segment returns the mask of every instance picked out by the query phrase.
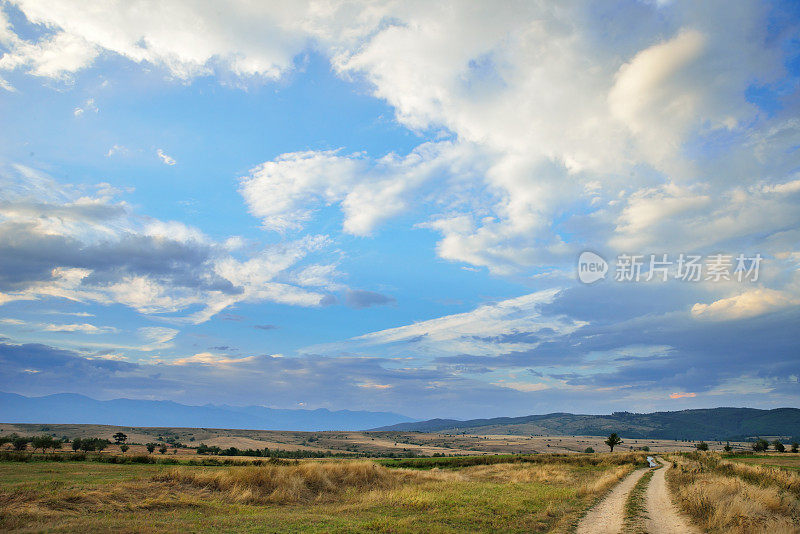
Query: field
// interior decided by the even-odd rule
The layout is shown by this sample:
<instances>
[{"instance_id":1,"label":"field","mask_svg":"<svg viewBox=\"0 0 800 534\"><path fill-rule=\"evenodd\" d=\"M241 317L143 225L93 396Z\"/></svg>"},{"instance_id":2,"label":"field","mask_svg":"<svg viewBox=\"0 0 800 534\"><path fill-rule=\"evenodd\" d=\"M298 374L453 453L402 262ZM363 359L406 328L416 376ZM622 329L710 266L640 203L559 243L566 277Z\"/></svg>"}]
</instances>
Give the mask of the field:
<instances>
[{"instance_id":1,"label":"field","mask_svg":"<svg viewBox=\"0 0 800 534\"><path fill-rule=\"evenodd\" d=\"M360 454L368 456L417 454L424 457L435 454L454 455L560 453L582 453L588 446L599 452L607 449L601 436L534 436L498 434L460 434L405 432L310 432L184 428L162 428L120 427L100 425L30 424L0 424L0 436L14 433L29 436L45 433L59 437L75 438L96 437L110 439L115 432L121 431L128 435L132 453L144 453L143 444L171 439L193 448L201 443L222 448L235 447L239 449L262 449ZM630 451L646 447L655 452L690 451L695 449L695 443L690 441L627 439L617 450ZM182 447L176 451L179 456L193 455L192 449ZM712 450L721 450L725 443L709 442ZM745 449L750 445L743 443L730 443L736 449ZM110 447L108 452L119 453L118 449Z\"/></svg>"},{"instance_id":2,"label":"field","mask_svg":"<svg viewBox=\"0 0 800 534\"><path fill-rule=\"evenodd\" d=\"M753 532L776 533L800 533L800 477L795 469L784 468L800 465L800 458L797 454L785 453L779 457L771 455L763 455L759 458L726 458L716 454L689 453L670 456L676 468L668 471L668 481L679 505L705 530L713 532L749 533ZM786 467L772 467L767 464L753 465L753 459L766 460Z\"/></svg>"},{"instance_id":3,"label":"field","mask_svg":"<svg viewBox=\"0 0 800 534\"><path fill-rule=\"evenodd\" d=\"M617 453L598 455L539 455L530 461L429 469L388 468L371 461L357 460L277 462L255 467L241 466L220 468L126 464L120 465L89 462L0 462L0 528L4 531L175 531L344 532L348 531L417 532L568 531L593 502L644 459L641 454Z\"/></svg>"}]
</instances>

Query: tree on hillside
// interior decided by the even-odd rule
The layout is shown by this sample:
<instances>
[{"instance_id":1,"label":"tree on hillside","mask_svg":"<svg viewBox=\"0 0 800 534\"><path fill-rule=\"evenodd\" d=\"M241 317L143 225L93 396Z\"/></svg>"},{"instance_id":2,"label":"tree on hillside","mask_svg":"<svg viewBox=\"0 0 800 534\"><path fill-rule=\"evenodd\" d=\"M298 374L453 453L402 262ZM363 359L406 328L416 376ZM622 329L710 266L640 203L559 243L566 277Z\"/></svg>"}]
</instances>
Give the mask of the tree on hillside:
<instances>
[{"instance_id":1,"label":"tree on hillside","mask_svg":"<svg viewBox=\"0 0 800 534\"><path fill-rule=\"evenodd\" d=\"M781 441L776 439L777 440L773 441L773 445L774 449L778 452L783 452L785 451L785 447Z\"/></svg>"},{"instance_id":2,"label":"tree on hillside","mask_svg":"<svg viewBox=\"0 0 800 534\"><path fill-rule=\"evenodd\" d=\"M112 436L115 441L116 444L119 445L126 442L128 438L128 436L122 432L117 432Z\"/></svg>"},{"instance_id":3,"label":"tree on hillside","mask_svg":"<svg viewBox=\"0 0 800 534\"><path fill-rule=\"evenodd\" d=\"M756 452L762 452L768 450L769 446L769 442L763 439L764 438L760 438L756 441L752 443L752 449Z\"/></svg>"},{"instance_id":4,"label":"tree on hillside","mask_svg":"<svg viewBox=\"0 0 800 534\"><path fill-rule=\"evenodd\" d=\"M612 433L604 443L610 447L610 451L613 452L615 446L620 444L623 443L622 439L619 437L617 433Z\"/></svg>"},{"instance_id":5,"label":"tree on hillside","mask_svg":"<svg viewBox=\"0 0 800 534\"><path fill-rule=\"evenodd\" d=\"M167 444L161 444L159 448L159 451L162 455L166 453L168 449L169 448L165 445Z\"/></svg>"},{"instance_id":6,"label":"tree on hillside","mask_svg":"<svg viewBox=\"0 0 800 534\"><path fill-rule=\"evenodd\" d=\"M153 453L156 448L157 444L153 443L147 443L146 446L148 453Z\"/></svg>"},{"instance_id":7,"label":"tree on hillside","mask_svg":"<svg viewBox=\"0 0 800 534\"><path fill-rule=\"evenodd\" d=\"M588 447L583 451L586 453L594 453L595 451L592 447Z\"/></svg>"},{"instance_id":8,"label":"tree on hillside","mask_svg":"<svg viewBox=\"0 0 800 534\"><path fill-rule=\"evenodd\" d=\"M129 450L129 446L128 445L123 443L123 444L120 445L120 449L123 454L124 454Z\"/></svg>"},{"instance_id":9,"label":"tree on hillside","mask_svg":"<svg viewBox=\"0 0 800 534\"><path fill-rule=\"evenodd\" d=\"M72 442L71 446L73 451L77 451L81 449L82 443L82 442L81 438L75 438Z\"/></svg>"},{"instance_id":10,"label":"tree on hillside","mask_svg":"<svg viewBox=\"0 0 800 534\"><path fill-rule=\"evenodd\" d=\"M793 442L791 446L791 452L793 453L797 453L800 448L800 444L796 443L798 442Z\"/></svg>"},{"instance_id":11,"label":"tree on hillside","mask_svg":"<svg viewBox=\"0 0 800 534\"><path fill-rule=\"evenodd\" d=\"M30 440L29 438L21 437L17 436L11 441L12 445L15 450L20 451L25 450Z\"/></svg>"},{"instance_id":12,"label":"tree on hillside","mask_svg":"<svg viewBox=\"0 0 800 534\"><path fill-rule=\"evenodd\" d=\"M729 442L726 442L726 444L723 449L724 449L725 452L731 452L732 450L732 448Z\"/></svg>"},{"instance_id":13,"label":"tree on hillside","mask_svg":"<svg viewBox=\"0 0 800 534\"><path fill-rule=\"evenodd\" d=\"M700 442L696 444L696 449L699 451L708 451L709 447L707 443L703 441L700 441Z\"/></svg>"}]
</instances>

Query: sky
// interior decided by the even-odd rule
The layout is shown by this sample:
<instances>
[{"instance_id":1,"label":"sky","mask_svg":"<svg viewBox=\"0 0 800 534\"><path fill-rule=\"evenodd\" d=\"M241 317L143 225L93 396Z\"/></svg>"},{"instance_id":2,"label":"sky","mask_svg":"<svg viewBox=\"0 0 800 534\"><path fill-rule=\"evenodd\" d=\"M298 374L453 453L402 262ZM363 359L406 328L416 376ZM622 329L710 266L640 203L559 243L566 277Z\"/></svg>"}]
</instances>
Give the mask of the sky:
<instances>
[{"instance_id":1,"label":"sky","mask_svg":"<svg viewBox=\"0 0 800 534\"><path fill-rule=\"evenodd\" d=\"M562 411L580 413L640 412L721 406L780 407L800 405L800 11L796 2L661 1L535 2L151 1L0 0L0 390L31 396L70 392L97 398L167 399L183 403L390 411L416 418L509 416Z\"/></svg>"}]
</instances>

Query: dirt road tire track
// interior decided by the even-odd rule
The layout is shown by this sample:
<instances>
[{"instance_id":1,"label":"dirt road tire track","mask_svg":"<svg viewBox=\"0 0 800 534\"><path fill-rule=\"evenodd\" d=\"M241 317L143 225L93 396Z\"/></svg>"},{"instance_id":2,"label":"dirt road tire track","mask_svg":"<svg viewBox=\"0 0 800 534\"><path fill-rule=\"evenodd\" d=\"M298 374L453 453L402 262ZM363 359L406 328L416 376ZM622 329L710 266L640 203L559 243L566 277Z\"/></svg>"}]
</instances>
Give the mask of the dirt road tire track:
<instances>
[{"instance_id":1,"label":"dirt road tire track","mask_svg":"<svg viewBox=\"0 0 800 534\"><path fill-rule=\"evenodd\" d=\"M655 471L645 493L645 502L646 514L645 527L647 534L698 534L702 531L693 525L690 520L682 515L671 499L665 476L671 465L660 458L656 459L665 466Z\"/></svg>"},{"instance_id":2,"label":"dirt road tire track","mask_svg":"<svg viewBox=\"0 0 800 534\"><path fill-rule=\"evenodd\" d=\"M580 522L576 530L576 534L618 534L622 532L625 513L625 506L629 493L642 476L647 472L649 468L642 468L634 471L613 488L606 497L589 510Z\"/></svg>"}]
</instances>

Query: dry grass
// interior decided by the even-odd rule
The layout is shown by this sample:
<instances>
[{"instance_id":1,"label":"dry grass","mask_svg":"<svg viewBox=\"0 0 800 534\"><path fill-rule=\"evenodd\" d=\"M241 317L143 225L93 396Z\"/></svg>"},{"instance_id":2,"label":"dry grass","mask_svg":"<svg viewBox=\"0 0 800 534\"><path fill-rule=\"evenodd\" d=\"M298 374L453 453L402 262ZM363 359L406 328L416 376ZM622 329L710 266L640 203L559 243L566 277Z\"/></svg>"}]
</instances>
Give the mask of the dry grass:
<instances>
[{"instance_id":1,"label":"dry grass","mask_svg":"<svg viewBox=\"0 0 800 534\"><path fill-rule=\"evenodd\" d=\"M230 469L201 470L186 468L176 468L155 476L154 480L191 486L226 493L234 502L251 503L297 503L328 502L359 493L396 488L405 483L458 478L456 473L391 470L371 462L344 461L340 462L305 462L292 465L271 465Z\"/></svg>"},{"instance_id":2,"label":"dry grass","mask_svg":"<svg viewBox=\"0 0 800 534\"><path fill-rule=\"evenodd\" d=\"M713 455L694 454L673 457L677 468L667 472L668 481L679 505L703 527L711 532L760 533L800 533L800 503L792 493L787 491L788 487L776 482L781 476L768 469L751 466L730 465ZM745 473L753 482L741 478L736 473Z\"/></svg>"}]
</instances>

